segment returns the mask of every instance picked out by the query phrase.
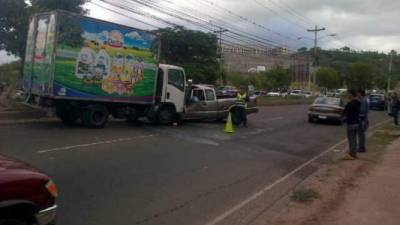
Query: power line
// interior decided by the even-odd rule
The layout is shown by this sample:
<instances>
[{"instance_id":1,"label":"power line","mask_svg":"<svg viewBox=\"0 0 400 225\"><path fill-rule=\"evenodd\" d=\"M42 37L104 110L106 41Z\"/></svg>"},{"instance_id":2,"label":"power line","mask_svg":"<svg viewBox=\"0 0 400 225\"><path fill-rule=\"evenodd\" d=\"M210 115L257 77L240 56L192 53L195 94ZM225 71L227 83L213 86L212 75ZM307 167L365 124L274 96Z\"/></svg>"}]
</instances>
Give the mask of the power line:
<instances>
[{"instance_id":1,"label":"power line","mask_svg":"<svg viewBox=\"0 0 400 225\"><path fill-rule=\"evenodd\" d=\"M139 19L126 15L122 14L119 12L110 8L103 6L99 4L95 3L91 1L87 2L98 7L109 11L117 14L127 18L133 20L137 22L142 23L149 26L157 29L161 28L161 27L151 24Z\"/></svg>"},{"instance_id":2,"label":"power line","mask_svg":"<svg viewBox=\"0 0 400 225\"><path fill-rule=\"evenodd\" d=\"M130 7L123 5L124 6L113 3L103 0L98 0L113 6L135 14L140 13L140 15L145 16L151 16L144 13L137 11L139 10L134 10ZM236 35L234 36L230 35L224 35L231 39L248 44L249 44L263 48L265 47L264 45L256 44L252 43L236 37L235 36L241 36L240 34L234 33ZM153 15L153 16L150 17L159 21L165 22L174 26L180 26L177 24L166 21L164 20L166 19L161 19ZM213 31L214 30L210 28L205 26L202 26L202 28L209 31ZM120 12L115 12L114 10L114 13L117 13L121 15L125 15ZM250 38L248 37L241 35L243 36L241 37Z\"/></svg>"},{"instance_id":3,"label":"power line","mask_svg":"<svg viewBox=\"0 0 400 225\"><path fill-rule=\"evenodd\" d=\"M298 42L295 38L285 35L279 32L277 32L265 26L260 24L253 20L252 20L240 15L213 2L208 0L201 0L201 1L213 6L245 22L257 27L265 30L273 34L284 38L290 40L296 41Z\"/></svg>"},{"instance_id":4,"label":"power line","mask_svg":"<svg viewBox=\"0 0 400 225\"><path fill-rule=\"evenodd\" d=\"M298 23L291 20L290 19L283 16L278 12L273 9L269 7L265 4L261 2L258 0L253 0L256 4L260 5L260 6L268 11L272 12L273 13L287 22L293 25L300 30L302 30L306 29L305 27L299 24Z\"/></svg>"},{"instance_id":5,"label":"power line","mask_svg":"<svg viewBox=\"0 0 400 225\"><path fill-rule=\"evenodd\" d=\"M208 21L203 21L199 22L192 19L189 19L181 14L183 13L173 9L169 8L169 10L168 11L164 10L164 7L160 7L156 5L149 3L149 1L133 0L129 0L129 1L137 3L141 5L143 5L159 12L175 18L177 18L187 23L190 23L196 25L213 32L215 30L212 28L210 28L210 24ZM282 46L271 43L271 40L260 40L263 39L258 37L256 38L252 37L255 35L249 36L242 33L244 32L238 33L240 32L231 31L230 29L230 33L240 37L245 38L249 40L254 41L260 44L268 46L280 47ZM225 27L220 26L216 26L220 29L225 29ZM228 36L232 38L234 37L230 36ZM215 26L216 25L211 25L211 26ZM193 19L193 16L189 16L192 17Z\"/></svg>"},{"instance_id":6,"label":"power line","mask_svg":"<svg viewBox=\"0 0 400 225\"><path fill-rule=\"evenodd\" d=\"M316 24L314 22L305 16L300 13L296 12L298 11L294 9L282 0L279 0L279 3L283 6L285 7L294 14L298 16L297 17L301 18L310 25Z\"/></svg>"}]
</instances>

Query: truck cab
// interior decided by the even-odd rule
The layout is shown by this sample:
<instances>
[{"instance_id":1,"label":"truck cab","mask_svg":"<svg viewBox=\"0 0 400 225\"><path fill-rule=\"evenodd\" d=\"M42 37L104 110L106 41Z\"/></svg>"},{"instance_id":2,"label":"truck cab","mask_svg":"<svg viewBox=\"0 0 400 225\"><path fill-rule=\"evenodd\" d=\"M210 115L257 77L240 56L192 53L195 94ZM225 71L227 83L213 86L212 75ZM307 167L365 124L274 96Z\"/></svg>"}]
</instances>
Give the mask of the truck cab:
<instances>
[{"instance_id":1,"label":"truck cab","mask_svg":"<svg viewBox=\"0 0 400 225\"><path fill-rule=\"evenodd\" d=\"M185 71L182 67L164 64L159 64L157 79L156 83L155 104L153 118L157 119L159 123L166 124L172 122L175 118L173 117L178 116L182 117L185 111L186 89L187 87Z\"/></svg>"}]
</instances>

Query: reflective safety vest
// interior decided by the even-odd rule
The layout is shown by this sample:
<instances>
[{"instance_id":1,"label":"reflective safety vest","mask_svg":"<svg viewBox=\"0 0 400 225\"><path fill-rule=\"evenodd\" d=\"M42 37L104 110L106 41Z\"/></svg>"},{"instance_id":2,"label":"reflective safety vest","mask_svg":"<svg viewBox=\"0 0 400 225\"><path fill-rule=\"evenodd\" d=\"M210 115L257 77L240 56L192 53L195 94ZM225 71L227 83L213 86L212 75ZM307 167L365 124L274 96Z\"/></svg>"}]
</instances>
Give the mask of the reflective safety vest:
<instances>
[{"instance_id":1,"label":"reflective safety vest","mask_svg":"<svg viewBox=\"0 0 400 225\"><path fill-rule=\"evenodd\" d=\"M244 94L238 93L237 96L237 104L244 105L242 106L247 107L246 100L247 96L245 92Z\"/></svg>"}]
</instances>

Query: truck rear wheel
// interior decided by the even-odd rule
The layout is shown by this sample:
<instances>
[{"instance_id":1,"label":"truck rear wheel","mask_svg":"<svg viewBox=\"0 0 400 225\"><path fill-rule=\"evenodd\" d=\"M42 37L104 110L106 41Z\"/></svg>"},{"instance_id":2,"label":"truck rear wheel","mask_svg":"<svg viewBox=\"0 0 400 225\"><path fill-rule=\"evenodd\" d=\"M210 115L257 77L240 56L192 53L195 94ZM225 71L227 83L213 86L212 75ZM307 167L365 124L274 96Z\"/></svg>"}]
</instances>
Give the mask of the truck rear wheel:
<instances>
[{"instance_id":1,"label":"truck rear wheel","mask_svg":"<svg viewBox=\"0 0 400 225\"><path fill-rule=\"evenodd\" d=\"M162 124L163 125L167 125L173 122L176 113L173 107L167 106L163 106L159 111L157 117L158 123Z\"/></svg>"},{"instance_id":2,"label":"truck rear wheel","mask_svg":"<svg viewBox=\"0 0 400 225\"><path fill-rule=\"evenodd\" d=\"M104 105L97 104L95 105L90 105L85 108L82 113L81 118L84 125L91 128L103 128L107 122L108 121L109 113L107 109Z\"/></svg>"}]
</instances>

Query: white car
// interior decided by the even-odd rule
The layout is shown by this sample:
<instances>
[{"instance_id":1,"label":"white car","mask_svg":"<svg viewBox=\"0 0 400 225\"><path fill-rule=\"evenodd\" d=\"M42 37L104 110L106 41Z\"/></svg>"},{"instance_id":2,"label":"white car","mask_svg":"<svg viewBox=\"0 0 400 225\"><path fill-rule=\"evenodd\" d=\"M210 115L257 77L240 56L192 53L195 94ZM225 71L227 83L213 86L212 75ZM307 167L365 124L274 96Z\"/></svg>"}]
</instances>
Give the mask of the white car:
<instances>
[{"instance_id":1,"label":"white car","mask_svg":"<svg viewBox=\"0 0 400 225\"><path fill-rule=\"evenodd\" d=\"M269 92L268 91L267 96L272 97L278 97L282 95L280 94L282 93L278 92L270 91L272 92Z\"/></svg>"},{"instance_id":2,"label":"white car","mask_svg":"<svg viewBox=\"0 0 400 225\"><path fill-rule=\"evenodd\" d=\"M301 90L294 90L292 91L291 91L289 95L292 96L303 96L303 91Z\"/></svg>"},{"instance_id":3,"label":"white car","mask_svg":"<svg viewBox=\"0 0 400 225\"><path fill-rule=\"evenodd\" d=\"M304 97L306 98L310 98L312 95L312 93L308 91L304 91L303 94Z\"/></svg>"}]
</instances>

